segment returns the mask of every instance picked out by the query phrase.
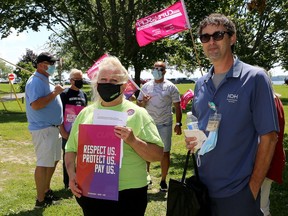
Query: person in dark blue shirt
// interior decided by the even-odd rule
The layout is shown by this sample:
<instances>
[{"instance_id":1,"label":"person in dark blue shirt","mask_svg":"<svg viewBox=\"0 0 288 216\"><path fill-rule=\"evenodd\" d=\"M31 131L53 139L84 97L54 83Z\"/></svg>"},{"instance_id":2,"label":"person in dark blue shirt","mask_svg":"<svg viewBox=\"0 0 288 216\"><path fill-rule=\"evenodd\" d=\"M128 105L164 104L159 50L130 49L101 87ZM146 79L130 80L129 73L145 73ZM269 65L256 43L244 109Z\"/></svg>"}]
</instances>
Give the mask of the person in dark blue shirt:
<instances>
[{"instance_id":1,"label":"person in dark blue shirt","mask_svg":"<svg viewBox=\"0 0 288 216\"><path fill-rule=\"evenodd\" d=\"M245 63L233 55L233 47L236 42L236 29L234 23L227 17L221 14L212 14L200 22L199 34L204 52L212 64L209 72L198 80L195 86L192 110L193 114L198 118L199 128L207 133L208 137L197 154L199 175L202 182L207 186L211 200L212 216L250 216L263 215L260 209L260 189L270 165L277 139L278 125L277 116L272 89L269 78L263 69ZM186 148L193 150L197 143L196 137L186 138ZM217 125L213 120L215 116L219 117Z\"/></svg>"},{"instance_id":2,"label":"person in dark blue shirt","mask_svg":"<svg viewBox=\"0 0 288 216\"><path fill-rule=\"evenodd\" d=\"M70 72L70 81L71 85L69 88L65 88L65 89L60 95L63 106L63 111L64 119L63 124L60 125L60 131L62 138L63 161L63 181L65 189L69 189L69 176L68 176L65 164L65 149L66 143L68 139L72 125L78 113L86 106L88 102L86 93L81 90L83 86L83 74L81 70L76 69L72 69Z\"/></svg>"}]
</instances>

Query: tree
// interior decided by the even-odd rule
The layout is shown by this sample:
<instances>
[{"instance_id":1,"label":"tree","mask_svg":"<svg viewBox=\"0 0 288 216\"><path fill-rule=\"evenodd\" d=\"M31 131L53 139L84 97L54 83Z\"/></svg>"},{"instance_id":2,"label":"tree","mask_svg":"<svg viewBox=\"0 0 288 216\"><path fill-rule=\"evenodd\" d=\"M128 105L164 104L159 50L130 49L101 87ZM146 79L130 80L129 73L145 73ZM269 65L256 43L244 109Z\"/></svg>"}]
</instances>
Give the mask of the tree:
<instances>
[{"instance_id":1,"label":"tree","mask_svg":"<svg viewBox=\"0 0 288 216\"><path fill-rule=\"evenodd\" d=\"M31 75L35 70L36 64L35 66L35 61L37 57L37 56L32 50L28 49L26 49L26 54L22 56L20 60L17 64L18 68L16 68L14 72L17 76L21 77L21 81L19 85L20 91L21 92L25 92L25 86L27 81ZM22 68L26 70L22 70L19 68Z\"/></svg>"},{"instance_id":2,"label":"tree","mask_svg":"<svg viewBox=\"0 0 288 216\"><path fill-rule=\"evenodd\" d=\"M281 47L280 46L280 50L279 52L281 53L280 58L282 65L282 67L286 70L288 70L288 57L287 59L288 53L288 36L286 35L283 39L283 43Z\"/></svg>"},{"instance_id":3,"label":"tree","mask_svg":"<svg viewBox=\"0 0 288 216\"><path fill-rule=\"evenodd\" d=\"M20 66L20 67L25 69L26 70L21 70L17 69L18 72L20 77L21 77L21 81L19 85L20 91L21 92L25 92L25 86L27 81L32 74L30 74L35 71L35 69L32 63L33 62L27 62L29 63L21 62L21 61L16 65ZM28 72L29 70L31 73Z\"/></svg>"},{"instance_id":4,"label":"tree","mask_svg":"<svg viewBox=\"0 0 288 216\"><path fill-rule=\"evenodd\" d=\"M8 78L8 74L11 73L13 73L13 67L12 67L8 65L3 61L0 59L0 78L8 79L6 78Z\"/></svg>"},{"instance_id":5,"label":"tree","mask_svg":"<svg viewBox=\"0 0 288 216\"><path fill-rule=\"evenodd\" d=\"M268 1L262 0L253 0L257 2L257 6L249 11L246 4L241 1L238 4L237 11L232 11L232 15L236 22L238 30L238 41L236 45L236 52L238 53L242 60L248 63L260 66L269 71L273 66L281 61L281 57L284 53L282 49L283 44L283 40L288 35L288 15L287 10L288 4L288 0L272 0ZM240 10L240 13L236 12Z\"/></svg>"},{"instance_id":6,"label":"tree","mask_svg":"<svg viewBox=\"0 0 288 216\"><path fill-rule=\"evenodd\" d=\"M31 62L34 63L35 63L37 57L37 53L36 55L32 50L28 49L26 49L26 53L23 55L22 56L20 60L20 62L27 63ZM36 69L36 65L34 65L35 67Z\"/></svg>"},{"instance_id":7,"label":"tree","mask_svg":"<svg viewBox=\"0 0 288 216\"><path fill-rule=\"evenodd\" d=\"M287 55L287 40L286 40L288 32L288 13L288 0L271 0L267 1L263 0L257 0L245 1L241 0L209 1L202 1L198 3L194 0L186 2L192 3L189 7L193 8L193 6L197 7L197 12L199 12L193 20L192 23L197 23L206 16L211 13L211 8L214 13L222 13L232 18L236 25L237 31L237 42L234 48L234 52L241 60L254 65L258 65L268 70L280 62L284 67L284 63ZM196 42L198 47L199 53L201 53L201 63L205 68L210 64L205 58L201 50L200 42ZM206 2L213 2L213 5L209 5L207 10ZM193 17L192 11L188 10L190 19ZM203 8L203 13L198 10L198 7ZM198 31L195 28L194 32Z\"/></svg>"},{"instance_id":8,"label":"tree","mask_svg":"<svg viewBox=\"0 0 288 216\"><path fill-rule=\"evenodd\" d=\"M136 81L140 82L140 71L147 67L150 68L154 62L159 59L168 60L171 53L177 53L177 48L179 51L179 42L177 39L171 40L163 40L153 44L140 48L136 42L134 25L136 20L166 7L163 3L170 2L166 1L159 3L152 2L148 5L141 1L131 1L127 2L123 1L102 1L98 0L93 6L89 5L83 6L81 15L77 18L77 15L73 14L73 19L77 20L77 23L69 23L69 25L74 31L70 31L70 28L66 28L60 33L54 34L52 40L52 44L57 44L59 53L64 57L64 61L71 67L84 67L80 69L86 69L92 65L94 60L98 59L105 52L118 56L126 67L133 66L135 70ZM179 52L179 57L183 57L192 52L186 47L183 48L188 52ZM77 5L77 11L80 11L80 5Z\"/></svg>"},{"instance_id":9,"label":"tree","mask_svg":"<svg viewBox=\"0 0 288 216\"><path fill-rule=\"evenodd\" d=\"M92 65L94 60L100 57L104 52L108 52L119 57L126 67L133 66L135 70L136 80L140 81L140 71L147 67L152 66L153 62L159 59L164 60L169 60L172 53L177 54L177 58L171 58L171 62L175 61L180 65L185 65L179 63L179 59L186 59L188 63L191 59L192 50L191 46L186 47L182 46L177 37L173 39L168 38L141 48L137 44L135 36L135 21L140 18L160 10L175 2L171 1L150 1L148 5L145 0L114 1L116 0L105 1L101 0L79 1L64 1L48 0L36 1L29 0L25 2L4 0L0 3L3 4L1 16L1 21L3 24L0 29L4 36L9 34L9 30L12 26L20 31L24 31L28 28L38 31L39 26L43 25L57 33L52 38L53 46L57 45L60 47L59 52L64 58L64 62L69 63L74 66L81 67L86 69ZM60 33L54 27L61 26L62 30Z\"/></svg>"}]
</instances>

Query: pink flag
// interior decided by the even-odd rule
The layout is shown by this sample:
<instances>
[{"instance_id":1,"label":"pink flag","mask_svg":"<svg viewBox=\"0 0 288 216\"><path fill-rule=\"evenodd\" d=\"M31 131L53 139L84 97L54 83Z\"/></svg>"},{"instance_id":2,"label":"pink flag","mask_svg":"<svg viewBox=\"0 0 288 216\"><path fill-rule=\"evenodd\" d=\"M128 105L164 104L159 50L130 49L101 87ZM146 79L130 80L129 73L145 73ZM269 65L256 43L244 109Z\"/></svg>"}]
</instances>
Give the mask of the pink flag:
<instances>
[{"instance_id":1,"label":"pink flag","mask_svg":"<svg viewBox=\"0 0 288 216\"><path fill-rule=\"evenodd\" d=\"M88 69L87 72L87 76L88 76L90 80L92 80L94 76L95 76L97 71L98 71L99 65L104 59L105 58L109 56L107 53L105 54L98 59L93 65L93 66Z\"/></svg>"},{"instance_id":2,"label":"pink flag","mask_svg":"<svg viewBox=\"0 0 288 216\"><path fill-rule=\"evenodd\" d=\"M136 38L138 43L140 47L144 46L152 42L184 30L191 28L190 25L186 10L185 5L183 0L177 2L169 7L161 11L140 19L136 21Z\"/></svg>"},{"instance_id":3,"label":"pink flag","mask_svg":"<svg viewBox=\"0 0 288 216\"><path fill-rule=\"evenodd\" d=\"M181 98L180 105L182 109L186 109L186 105L188 104L190 100L192 100L194 96L194 93L190 88L186 93L181 96Z\"/></svg>"},{"instance_id":4,"label":"pink flag","mask_svg":"<svg viewBox=\"0 0 288 216\"><path fill-rule=\"evenodd\" d=\"M124 91L125 98L128 100L136 91L138 89L135 85L134 83L133 83L129 80L128 80L126 89Z\"/></svg>"}]
</instances>

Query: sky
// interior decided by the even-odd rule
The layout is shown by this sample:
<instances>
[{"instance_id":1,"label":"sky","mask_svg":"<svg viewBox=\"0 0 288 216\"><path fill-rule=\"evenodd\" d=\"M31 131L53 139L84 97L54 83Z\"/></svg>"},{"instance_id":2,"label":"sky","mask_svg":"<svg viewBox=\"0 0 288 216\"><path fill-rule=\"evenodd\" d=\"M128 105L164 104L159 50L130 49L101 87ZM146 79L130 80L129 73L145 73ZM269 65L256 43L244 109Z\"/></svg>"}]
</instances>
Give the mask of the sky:
<instances>
[{"instance_id":1,"label":"sky","mask_svg":"<svg viewBox=\"0 0 288 216\"><path fill-rule=\"evenodd\" d=\"M6 38L0 40L0 57L14 64L18 62L22 55L26 54L26 49L31 49L34 53L39 54L45 50L45 43L50 39L48 39L52 32L47 30L45 27L41 27L39 32L31 31L33 30L26 31L17 35L17 32L14 30L12 34ZM288 72L286 72L280 67L276 67L271 70L272 76L276 76L281 75L288 76ZM198 69L192 76L194 78L202 76Z\"/></svg>"},{"instance_id":2,"label":"sky","mask_svg":"<svg viewBox=\"0 0 288 216\"><path fill-rule=\"evenodd\" d=\"M47 42L49 37L52 32L47 30L43 27L41 27L39 32L37 32L30 30L27 33L26 31L17 35L17 33L14 29L13 33L6 38L2 39L0 39L0 57L14 64L16 64L22 56L26 53L26 49L31 49L34 53L39 54L44 51L45 51L45 42Z\"/></svg>"}]
</instances>

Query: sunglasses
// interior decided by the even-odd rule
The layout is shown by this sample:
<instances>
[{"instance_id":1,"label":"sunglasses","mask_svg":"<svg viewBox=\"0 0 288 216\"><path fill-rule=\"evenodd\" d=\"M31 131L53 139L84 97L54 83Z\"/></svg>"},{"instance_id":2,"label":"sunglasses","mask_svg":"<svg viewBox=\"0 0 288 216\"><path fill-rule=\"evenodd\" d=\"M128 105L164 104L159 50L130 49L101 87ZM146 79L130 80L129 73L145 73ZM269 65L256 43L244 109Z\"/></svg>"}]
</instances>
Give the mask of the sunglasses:
<instances>
[{"instance_id":1,"label":"sunglasses","mask_svg":"<svg viewBox=\"0 0 288 216\"><path fill-rule=\"evenodd\" d=\"M158 69L156 70L163 72L165 69L162 67L154 67L154 69Z\"/></svg>"},{"instance_id":2,"label":"sunglasses","mask_svg":"<svg viewBox=\"0 0 288 216\"><path fill-rule=\"evenodd\" d=\"M212 34L213 35L207 34L201 34L200 37L200 41L203 43L205 43L209 42L211 37L212 37L214 41L221 41L224 37L225 33L227 33L230 37L231 35L231 33L226 31L217 31Z\"/></svg>"}]
</instances>

